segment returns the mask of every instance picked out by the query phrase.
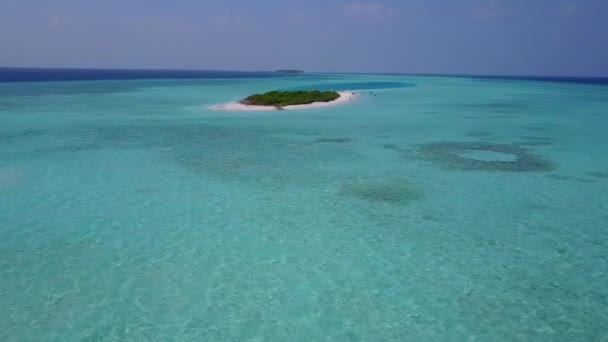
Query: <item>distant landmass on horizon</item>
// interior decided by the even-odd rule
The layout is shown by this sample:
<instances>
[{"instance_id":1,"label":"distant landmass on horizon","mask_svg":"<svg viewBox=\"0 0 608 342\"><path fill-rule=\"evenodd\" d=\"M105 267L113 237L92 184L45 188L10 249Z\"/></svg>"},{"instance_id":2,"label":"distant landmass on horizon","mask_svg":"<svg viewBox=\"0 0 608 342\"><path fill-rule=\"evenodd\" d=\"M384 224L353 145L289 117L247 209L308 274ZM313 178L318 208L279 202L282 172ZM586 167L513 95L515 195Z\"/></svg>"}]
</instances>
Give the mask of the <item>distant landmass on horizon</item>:
<instances>
[{"instance_id":1,"label":"distant landmass on horizon","mask_svg":"<svg viewBox=\"0 0 608 342\"><path fill-rule=\"evenodd\" d=\"M521 80L587 84L608 85L608 77L549 76L517 75L477 75L455 74L421 74L399 73L348 73L314 72L310 73L294 69L280 69L273 71L241 71L219 70L189 70L167 69L115 69L93 68L44 68L33 67L29 68L13 67L0 67L0 82L64 81L93 80L119 80L142 79L180 79L245 78L275 77L279 74L284 75L340 74L359 74L380 75L458 77L498 80Z\"/></svg>"}]
</instances>

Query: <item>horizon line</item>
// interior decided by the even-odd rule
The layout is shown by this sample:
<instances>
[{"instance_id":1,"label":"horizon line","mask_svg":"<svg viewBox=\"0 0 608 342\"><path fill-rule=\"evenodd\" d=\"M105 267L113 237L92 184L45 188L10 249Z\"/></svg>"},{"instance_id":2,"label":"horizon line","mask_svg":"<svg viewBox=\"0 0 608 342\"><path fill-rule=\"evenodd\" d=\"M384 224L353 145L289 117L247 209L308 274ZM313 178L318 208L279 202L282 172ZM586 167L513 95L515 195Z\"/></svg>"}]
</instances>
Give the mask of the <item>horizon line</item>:
<instances>
[{"instance_id":1,"label":"horizon line","mask_svg":"<svg viewBox=\"0 0 608 342\"><path fill-rule=\"evenodd\" d=\"M84 67L30 66L0 66L0 70L4 69L21 70L75 70L98 71L129 71L174 72L227 72L250 73L281 73L281 70L301 70L305 74L334 74L338 75L342 74L365 75L425 76L446 77L482 77L505 78L543 78L548 79L557 78L580 79L608 79L608 75L561 75L557 74L553 75L541 74L495 74L473 73L469 74L465 73L446 73L424 72L394 72L354 71L307 71L302 69L292 68L288 69L280 68L273 70L250 70L228 69L206 69L174 68L149 68L145 67L141 68L119 67Z\"/></svg>"}]
</instances>

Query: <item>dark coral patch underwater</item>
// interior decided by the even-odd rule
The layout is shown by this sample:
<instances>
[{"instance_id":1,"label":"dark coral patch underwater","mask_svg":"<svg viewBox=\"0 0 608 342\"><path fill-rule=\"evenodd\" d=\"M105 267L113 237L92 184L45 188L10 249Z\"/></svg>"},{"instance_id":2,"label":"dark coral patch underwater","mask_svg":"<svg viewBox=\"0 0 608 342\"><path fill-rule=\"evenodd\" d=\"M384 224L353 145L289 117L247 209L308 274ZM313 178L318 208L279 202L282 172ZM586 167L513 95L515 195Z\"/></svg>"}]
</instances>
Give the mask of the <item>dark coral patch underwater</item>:
<instances>
[{"instance_id":1,"label":"dark coral patch underwater","mask_svg":"<svg viewBox=\"0 0 608 342\"><path fill-rule=\"evenodd\" d=\"M515 144L522 146L549 146L554 145L552 142L548 141L521 141L523 142L518 142Z\"/></svg>"},{"instance_id":2,"label":"dark coral patch underwater","mask_svg":"<svg viewBox=\"0 0 608 342\"><path fill-rule=\"evenodd\" d=\"M431 162L439 166L447 169L514 172L552 171L556 166L550 161L529 151L529 150L520 146L509 144L501 144L485 142L440 142L425 144L420 146L418 152L419 157L423 160ZM489 159L478 159L467 157L466 154L476 152L487 153L499 155L510 156L512 159L499 159L495 160Z\"/></svg>"},{"instance_id":3,"label":"dark coral patch underwater","mask_svg":"<svg viewBox=\"0 0 608 342\"><path fill-rule=\"evenodd\" d=\"M521 138L526 140L537 141L546 141L550 142L555 141L555 138L542 136L522 136Z\"/></svg>"},{"instance_id":4,"label":"dark coral patch underwater","mask_svg":"<svg viewBox=\"0 0 608 342\"><path fill-rule=\"evenodd\" d=\"M321 137L316 139L312 142L319 143L346 143L354 141L352 140L354 139L345 137L331 138L325 137Z\"/></svg>"},{"instance_id":5,"label":"dark coral patch underwater","mask_svg":"<svg viewBox=\"0 0 608 342\"><path fill-rule=\"evenodd\" d=\"M563 181L568 181L573 179L573 177L571 176L560 175L552 174L547 174L546 177L551 179Z\"/></svg>"},{"instance_id":6,"label":"dark coral patch underwater","mask_svg":"<svg viewBox=\"0 0 608 342\"><path fill-rule=\"evenodd\" d=\"M550 127L545 125L532 125L530 126L521 126L520 128L525 130L532 131L546 131L550 129Z\"/></svg>"},{"instance_id":7,"label":"dark coral patch underwater","mask_svg":"<svg viewBox=\"0 0 608 342\"><path fill-rule=\"evenodd\" d=\"M608 178L608 172L586 172L585 174L588 176L598 178Z\"/></svg>"},{"instance_id":8,"label":"dark coral patch underwater","mask_svg":"<svg viewBox=\"0 0 608 342\"><path fill-rule=\"evenodd\" d=\"M385 149L393 150L397 150L397 151L401 149L396 145L394 144L384 144L381 146Z\"/></svg>"},{"instance_id":9,"label":"dark coral patch underwater","mask_svg":"<svg viewBox=\"0 0 608 342\"><path fill-rule=\"evenodd\" d=\"M413 187L409 185L404 181L397 181L388 183L366 182L347 184L341 190L341 194L347 196L372 202L383 202L404 205L422 198L422 193Z\"/></svg>"},{"instance_id":10,"label":"dark coral patch underwater","mask_svg":"<svg viewBox=\"0 0 608 342\"><path fill-rule=\"evenodd\" d=\"M490 137L493 135L491 132L479 131L472 131L465 134L469 137L479 138L483 138Z\"/></svg>"},{"instance_id":11,"label":"dark coral patch underwater","mask_svg":"<svg viewBox=\"0 0 608 342\"><path fill-rule=\"evenodd\" d=\"M524 146L547 146L554 145L555 139L550 137L540 136L522 136L523 141L516 143L517 145Z\"/></svg>"}]
</instances>

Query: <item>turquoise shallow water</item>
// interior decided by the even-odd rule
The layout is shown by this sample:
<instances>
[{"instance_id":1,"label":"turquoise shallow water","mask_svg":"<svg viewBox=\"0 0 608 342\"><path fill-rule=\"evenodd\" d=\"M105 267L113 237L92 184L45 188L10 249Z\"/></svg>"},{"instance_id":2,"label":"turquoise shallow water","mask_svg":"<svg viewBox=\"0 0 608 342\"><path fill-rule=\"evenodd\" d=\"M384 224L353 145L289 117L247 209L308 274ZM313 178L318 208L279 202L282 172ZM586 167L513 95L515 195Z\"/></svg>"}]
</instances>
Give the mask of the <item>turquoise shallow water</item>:
<instances>
[{"instance_id":1,"label":"turquoise shallow water","mask_svg":"<svg viewBox=\"0 0 608 342\"><path fill-rule=\"evenodd\" d=\"M607 341L608 329L608 87L559 83L394 76L320 76L256 79L100 81L0 84L0 341ZM363 96L355 103L323 109L267 113L220 113L206 109L209 105L239 99L252 92L323 85L357 87Z\"/></svg>"}]
</instances>

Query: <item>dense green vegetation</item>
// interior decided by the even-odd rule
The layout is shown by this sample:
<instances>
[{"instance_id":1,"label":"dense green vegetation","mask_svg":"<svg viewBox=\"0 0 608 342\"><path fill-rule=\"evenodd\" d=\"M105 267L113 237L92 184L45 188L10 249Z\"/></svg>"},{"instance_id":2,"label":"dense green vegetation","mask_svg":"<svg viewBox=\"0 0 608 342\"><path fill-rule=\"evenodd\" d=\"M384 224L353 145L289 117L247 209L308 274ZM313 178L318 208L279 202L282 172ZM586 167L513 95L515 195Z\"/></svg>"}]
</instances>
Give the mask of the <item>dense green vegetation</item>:
<instances>
[{"instance_id":1,"label":"dense green vegetation","mask_svg":"<svg viewBox=\"0 0 608 342\"><path fill-rule=\"evenodd\" d=\"M309 104L315 102L329 102L338 99L340 95L334 91L323 91L314 90L310 91L273 91L262 94L253 94L240 102L247 105L257 105L282 107L292 105Z\"/></svg>"}]
</instances>

